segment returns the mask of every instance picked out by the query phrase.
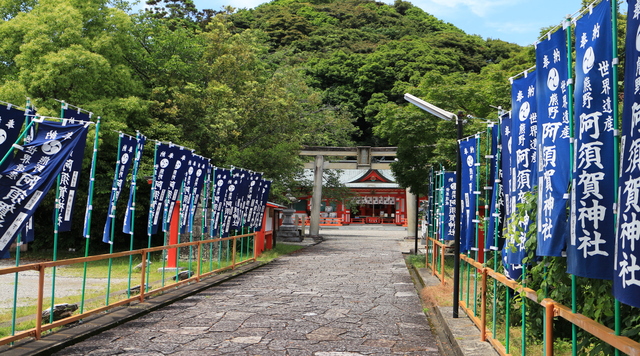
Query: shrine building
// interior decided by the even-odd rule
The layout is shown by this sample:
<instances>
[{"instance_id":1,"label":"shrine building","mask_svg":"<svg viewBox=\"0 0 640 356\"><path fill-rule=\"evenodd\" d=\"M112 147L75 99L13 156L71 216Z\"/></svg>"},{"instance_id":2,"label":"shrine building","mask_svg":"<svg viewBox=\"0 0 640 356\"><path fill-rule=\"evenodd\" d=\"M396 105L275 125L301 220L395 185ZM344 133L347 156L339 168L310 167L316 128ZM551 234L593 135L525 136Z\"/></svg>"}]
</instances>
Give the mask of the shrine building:
<instances>
[{"instance_id":1,"label":"shrine building","mask_svg":"<svg viewBox=\"0 0 640 356\"><path fill-rule=\"evenodd\" d=\"M321 203L320 216L320 225L328 225L381 224L386 224L404 226L407 221L407 191L396 183L391 170L387 169L369 169L342 169L340 176L340 182L350 189L355 197L349 202L323 198ZM297 197L300 201L294 205L297 219L308 218L311 210L312 196ZM306 178L312 178L314 172L310 169L305 169Z\"/></svg>"}]
</instances>

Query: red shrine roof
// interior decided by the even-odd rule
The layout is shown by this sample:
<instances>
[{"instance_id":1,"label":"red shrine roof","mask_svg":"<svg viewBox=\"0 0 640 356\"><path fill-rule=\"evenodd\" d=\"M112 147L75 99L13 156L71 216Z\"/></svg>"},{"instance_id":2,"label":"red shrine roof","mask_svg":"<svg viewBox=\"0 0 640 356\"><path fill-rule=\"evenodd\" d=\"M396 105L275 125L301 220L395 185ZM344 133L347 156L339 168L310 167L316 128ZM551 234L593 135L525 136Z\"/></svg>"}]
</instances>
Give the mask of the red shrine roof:
<instances>
[{"instance_id":1,"label":"red shrine roof","mask_svg":"<svg viewBox=\"0 0 640 356\"><path fill-rule=\"evenodd\" d=\"M391 170L361 169L342 169L339 181L349 188L385 188L396 189L400 187L396 182ZM305 177L309 179L313 180L313 170L309 169L305 169Z\"/></svg>"}]
</instances>

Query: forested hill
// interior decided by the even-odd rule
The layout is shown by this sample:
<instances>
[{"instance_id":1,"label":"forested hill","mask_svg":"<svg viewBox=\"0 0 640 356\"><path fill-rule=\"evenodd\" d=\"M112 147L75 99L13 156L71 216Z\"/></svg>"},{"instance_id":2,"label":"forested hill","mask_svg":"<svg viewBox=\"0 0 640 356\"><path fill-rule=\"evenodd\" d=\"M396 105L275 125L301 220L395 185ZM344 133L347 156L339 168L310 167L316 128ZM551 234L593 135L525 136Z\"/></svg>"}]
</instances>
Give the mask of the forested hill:
<instances>
[{"instance_id":1,"label":"forested hill","mask_svg":"<svg viewBox=\"0 0 640 356\"><path fill-rule=\"evenodd\" d=\"M431 100L452 110L462 109L472 115L483 117L489 115L493 106L506 104L509 96L506 77L501 75L488 77L479 74L489 65L494 65L523 51L520 46L495 39L485 40L478 36L467 34L451 24L444 22L406 1L397 0L391 5L369 0L275 0L250 10L240 10L229 17L236 32L251 29L261 30L267 35L272 58L280 64L302 66L312 87L322 90L324 103L349 113L362 131L355 138L359 144L379 145L398 144L382 127L374 128L385 120L377 114L388 103L405 104L402 95L406 92L425 94L440 89L428 96ZM465 96L449 93L455 86L482 85L482 92L469 93Z\"/></svg>"},{"instance_id":2,"label":"forested hill","mask_svg":"<svg viewBox=\"0 0 640 356\"><path fill-rule=\"evenodd\" d=\"M0 0L0 100L23 106L27 97L43 116L59 116L60 100L90 111L103 118L97 160L93 229L102 230L112 183L119 131L132 135L139 131L151 140L167 141L193 149L219 167L240 167L260 172L274 181L271 200L287 202L286 193L300 186L297 176L303 167L298 153L303 145L340 146L361 144L398 146L399 160L394 168L399 182L405 186L426 182L426 172L434 162L453 162L455 131L451 123L433 118L404 101L403 94L408 92L446 109L480 117L496 116L490 105L509 106L509 77L533 65L533 49L467 34L403 0L391 5L365 0L275 0L250 10L197 10L192 0L148 0L149 10L135 12L127 0ZM50 231L55 195L50 193L36 213L36 231ZM153 149L145 149L139 178L152 174ZM83 177L88 177L92 150L85 150ZM144 217L148 209L144 202L137 205L137 216ZM86 201L87 186L80 186L77 201ZM137 234L146 235L144 224L136 224ZM149 192L148 184L139 184L141 196ZM467 133L478 132L471 119ZM83 209L76 209L74 219L82 219ZM81 238L81 223L71 233ZM78 240L70 239L66 242L71 248Z\"/></svg>"}]
</instances>

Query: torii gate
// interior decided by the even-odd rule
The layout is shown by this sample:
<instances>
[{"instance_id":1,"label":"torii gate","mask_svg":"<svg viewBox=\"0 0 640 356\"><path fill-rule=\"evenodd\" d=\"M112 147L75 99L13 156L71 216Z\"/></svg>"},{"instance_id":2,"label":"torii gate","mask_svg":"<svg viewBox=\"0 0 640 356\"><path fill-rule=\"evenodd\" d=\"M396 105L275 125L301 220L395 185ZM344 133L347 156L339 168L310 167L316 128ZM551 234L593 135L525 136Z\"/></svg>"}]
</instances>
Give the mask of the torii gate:
<instances>
[{"instance_id":1,"label":"torii gate","mask_svg":"<svg viewBox=\"0 0 640 356\"><path fill-rule=\"evenodd\" d=\"M386 170L390 169L389 163L372 162L372 156L396 157L397 147L372 147L368 146L350 147L314 147L306 146L300 153L301 156L314 156L316 161L306 163L304 168L314 169L314 179L310 223L310 236L319 236L320 214L322 195L323 169L379 169ZM416 198L410 199L411 193L407 189L407 215L408 235L411 236L415 235L416 221ZM356 156L358 160L351 162L342 161L338 162L325 162L324 156L352 157Z\"/></svg>"}]
</instances>

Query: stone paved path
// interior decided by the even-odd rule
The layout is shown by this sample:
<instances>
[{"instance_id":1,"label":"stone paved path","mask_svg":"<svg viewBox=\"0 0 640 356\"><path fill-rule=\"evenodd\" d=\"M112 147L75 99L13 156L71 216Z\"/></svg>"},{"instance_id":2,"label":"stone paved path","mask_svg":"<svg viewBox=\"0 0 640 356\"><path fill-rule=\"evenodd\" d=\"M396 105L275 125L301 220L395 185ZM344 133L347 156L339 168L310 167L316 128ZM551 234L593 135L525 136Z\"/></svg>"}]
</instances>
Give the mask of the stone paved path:
<instances>
[{"instance_id":1,"label":"stone paved path","mask_svg":"<svg viewBox=\"0 0 640 356\"><path fill-rule=\"evenodd\" d=\"M438 349L401 254L409 249L402 239L407 231L362 231L324 230L325 241L220 285L98 335L61 351L58 355L105 355L120 354L169 355L307 355L330 356L371 355L438 355Z\"/></svg>"}]
</instances>

